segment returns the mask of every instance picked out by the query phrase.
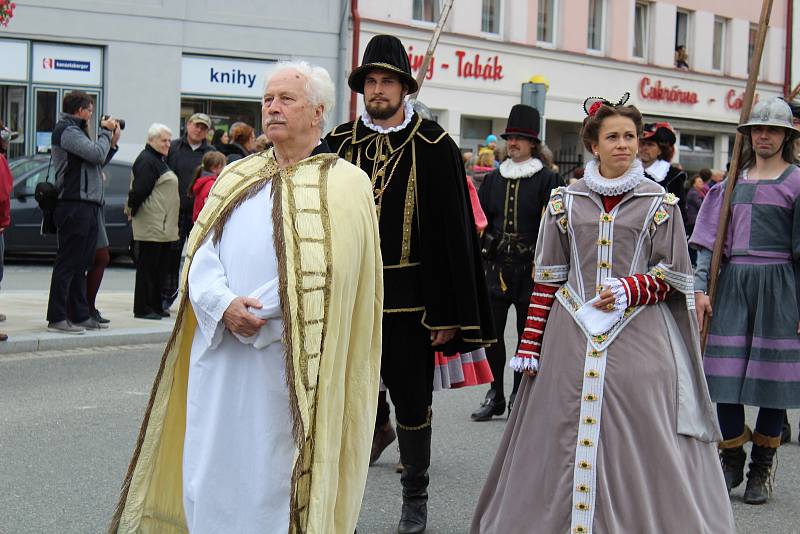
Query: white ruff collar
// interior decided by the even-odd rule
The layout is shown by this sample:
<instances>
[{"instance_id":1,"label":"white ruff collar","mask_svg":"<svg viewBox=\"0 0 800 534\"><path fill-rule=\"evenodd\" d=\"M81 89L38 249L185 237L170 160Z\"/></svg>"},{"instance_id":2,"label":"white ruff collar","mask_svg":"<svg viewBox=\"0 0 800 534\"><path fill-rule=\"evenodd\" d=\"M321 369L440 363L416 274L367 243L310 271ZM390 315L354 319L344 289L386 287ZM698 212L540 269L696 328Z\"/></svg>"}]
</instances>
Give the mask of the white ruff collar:
<instances>
[{"instance_id":1,"label":"white ruff collar","mask_svg":"<svg viewBox=\"0 0 800 534\"><path fill-rule=\"evenodd\" d=\"M645 179L644 170L640 161L637 157L626 172L618 178L612 179L608 179L599 174L599 169L597 161L593 159L587 162L584 173L584 181L589 189L598 194L606 196L616 196L628 192L634 188Z\"/></svg>"},{"instance_id":2,"label":"white ruff collar","mask_svg":"<svg viewBox=\"0 0 800 534\"><path fill-rule=\"evenodd\" d=\"M671 166L670 162L663 160L659 159L646 168L646 172L657 182L662 182L665 178Z\"/></svg>"},{"instance_id":3,"label":"white ruff collar","mask_svg":"<svg viewBox=\"0 0 800 534\"><path fill-rule=\"evenodd\" d=\"M366 110L362 113L361 118L362 121L366 127L380 134L386 134L402 130L411 122L414 112L411 100L406 100L404 110L405 119L400 125L388 128L384 128L373 123L371 118Z\"/></svg>"},{"instance_id":4,"label":"white ruff collar","mask_svg":"<svg viewBox=\"0 0 800 534\"><path fill-rule=\"evenodd\" d=\"M499 168L500 173L504 178L513 179L529 177L539 172L543 168L543 164L538 158L530 158L524 162L516 163L510 158L509 158L502 162Z\"/></svg>"}]
</instances>

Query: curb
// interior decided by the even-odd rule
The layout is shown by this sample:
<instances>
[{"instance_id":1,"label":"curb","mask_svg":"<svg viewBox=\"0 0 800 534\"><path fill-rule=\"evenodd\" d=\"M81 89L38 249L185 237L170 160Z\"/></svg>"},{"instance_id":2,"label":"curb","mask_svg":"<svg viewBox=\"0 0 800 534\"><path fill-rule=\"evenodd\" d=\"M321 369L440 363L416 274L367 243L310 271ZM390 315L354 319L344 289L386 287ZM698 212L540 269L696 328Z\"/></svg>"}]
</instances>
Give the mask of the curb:
<instances>
[{"instance_id":1,"label":"curb","mask_svg":"<svg viewBox=\"0 0 800 534\"><path fill-rule=\"evenodd\" d=\"M0 354L6 354L70 349L122 345L132 345L158 343L167 342L172 331L172 324L169 329L157 330L150 328L124 328L110 329L98 332L87 332L81 335L59 334L50 332L16 335L10 336L7 341L0 343Z\"/></svg>"}]
</instances>

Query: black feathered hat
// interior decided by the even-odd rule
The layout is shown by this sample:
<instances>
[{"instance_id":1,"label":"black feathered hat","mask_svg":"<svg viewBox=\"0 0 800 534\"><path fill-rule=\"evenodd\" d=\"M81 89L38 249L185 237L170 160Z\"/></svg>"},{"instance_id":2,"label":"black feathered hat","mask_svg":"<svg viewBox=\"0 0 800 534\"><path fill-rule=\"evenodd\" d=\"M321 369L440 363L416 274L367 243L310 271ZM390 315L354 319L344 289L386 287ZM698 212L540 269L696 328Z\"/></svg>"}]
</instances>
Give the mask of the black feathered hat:
<instances>
[{"instance_id":1,"label":"black feathered hat","mask_svg":"<svg viewBox=\"0 0 800 534\"><path fill-rule=\"evenodd\" d=\"M349 86L353 91L363 94L365 77L371 70L380 69L396 73L400 77L402 82L409 86L409 93L415 93L418 88L418 84L412 75L407 53L404 48L402 42L396 37L389 35L377 35L370 40L365 49L361 65L353 70L349 76L348 81Z\"/></svg>"},{"instance_id":2,"label":"black feathered hat","mask_svg":"<svg viewBox=\"0 0 800 534\"><path fill-rule=\"evenodd\" d=\"M540 120L540 114L538 110L530 106L522 104L517 104L512 107L509 115L505 132L501 134L502 139L507 139L512 135L524 137L535 140L539 140Z\"/></svg>"},{"instance_id":3,"label":"black feathered hat","mask_svg":"<svg viewBox=\"0 0 800 534\"><path fill-rule=\"evenodd\" d=\"M643 127L642 139L659 143L665 143L673 146L676 142L676 136L671 126L668 122L658 122L656 123L646 123Z\"/></svg>"}]
</instances>

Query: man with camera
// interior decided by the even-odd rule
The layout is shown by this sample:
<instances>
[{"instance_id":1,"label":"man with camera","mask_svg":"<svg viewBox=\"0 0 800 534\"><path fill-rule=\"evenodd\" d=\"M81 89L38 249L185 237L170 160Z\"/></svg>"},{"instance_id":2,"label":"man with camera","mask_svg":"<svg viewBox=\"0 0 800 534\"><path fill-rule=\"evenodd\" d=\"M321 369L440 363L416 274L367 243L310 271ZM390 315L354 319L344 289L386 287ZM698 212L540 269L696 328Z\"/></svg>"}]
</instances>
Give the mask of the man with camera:
<instances>
[{"instance_id":1,"label":"man with camera","mask_svg":"<svg viewBox=\"0 0 800 534\"><path fill-rule=\"evenodd\" d=\"M61 333L82 334L87 329L98 329L105 326L91 317L87 299L86 274L93 262L98 236L98 227L103 201L103 188L102 169L116 153L121 130L118 121L104 116L95 142L89 136L89 122L94 111L94 103L89 95L79 90L64 95L62 111L52 133L51 150L52 162L55 172L58 197L53 217L57 228L58 248L52 274L47 314L48 330Z\"/></svg>"}]
</instances>

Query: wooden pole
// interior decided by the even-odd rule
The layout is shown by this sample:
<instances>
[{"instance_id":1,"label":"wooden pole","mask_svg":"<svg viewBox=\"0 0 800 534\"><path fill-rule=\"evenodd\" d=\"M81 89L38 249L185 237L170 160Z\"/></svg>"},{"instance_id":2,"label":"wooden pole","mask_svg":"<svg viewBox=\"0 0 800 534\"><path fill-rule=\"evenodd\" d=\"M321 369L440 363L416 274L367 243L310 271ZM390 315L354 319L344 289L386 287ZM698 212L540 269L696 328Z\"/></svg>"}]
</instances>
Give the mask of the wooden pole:
<instances>
[{"instance_id":1,"label":"wooden pole","mask_svg":"<svg viewBox=\"0 0 800 534\"><path fill-rule=\"evenodd\" d=\"M418 85L418 90L409 97L413 99L416 99L425 79L429 64L434 54L435 49L437 45L442 31L453 5L454 0L445 0L440 16L430 41L422 64L418 72L416 80Z\"/></svg>"},{"instance_id":2,"label":"wooden pole","mask_svg":"<svg viewBox=\"0 0 800 534\"><path fill-rule=\"evenodd\" d=\"M800 83L798 83L798 84L791 92L787 97L787 101L791 102L793 100L800 94Z\"/></svg>"},{"instance_id":3,"label":"wooden pole","mask_svg":"<svg viewBox=\"0 0 800 534\"><path fill-rule=\"evenodd\" d=\"M740 171L743 142L743 137L741 133L737 132L729 168L717 232L709 274L708 295L713 308L716 296L719 273L723 256L728 227L732 195ZM745 123L749 118L751 111L768 27L773 4L773 0L763 0L754 52L750 62L749 75L740 117L739 124ZM703 329L701 335L701 345L704 353L710 324L710 317L705 317Z\"/></svg>"}]
</instances>

